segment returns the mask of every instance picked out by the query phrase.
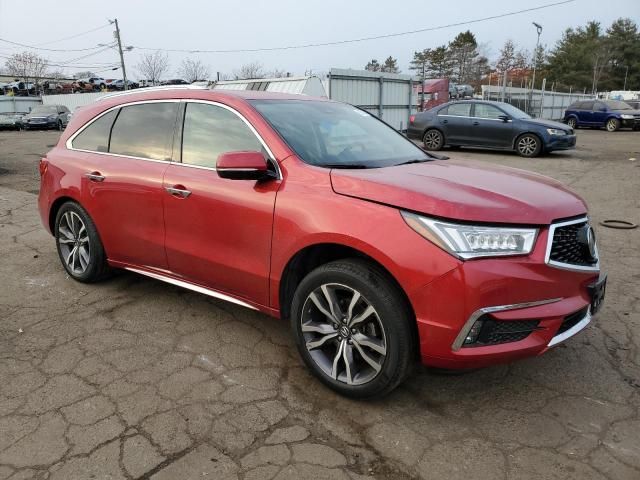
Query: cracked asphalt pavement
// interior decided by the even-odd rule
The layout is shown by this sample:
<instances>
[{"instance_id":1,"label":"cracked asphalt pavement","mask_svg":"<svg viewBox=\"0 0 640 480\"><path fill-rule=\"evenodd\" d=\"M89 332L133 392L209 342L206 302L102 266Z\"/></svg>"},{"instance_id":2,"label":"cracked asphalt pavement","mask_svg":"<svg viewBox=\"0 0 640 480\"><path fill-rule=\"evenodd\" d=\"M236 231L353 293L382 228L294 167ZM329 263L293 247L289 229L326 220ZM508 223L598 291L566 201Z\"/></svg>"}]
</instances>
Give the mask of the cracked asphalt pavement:
<instances>
[{"instance_id":1,"label":"cracked asphalt pavement","mask_svg":"<svg viewBox=\"0 0 640 480\"><path fill-rule=\"evenodd\" d=\"M383 399L363 402L341 398L312 378L299 360L285 322L127 272L99 284L83 285L68 278L58 260L53 240L41 225L36 206L38 157L57 141L57 132L0 132L0 479L270 479L594 479L640 479L640 231L604 229L596 223L611 217L640 222L640 133L578 130L578 150L527 160L513 155L464 150L446 153L536 171L562 180L587 199L597 231L603 267L609 274L608 294L602 312L585 331L541 357L459 375L442 375L419 367L403 386Z\"/></svg>"}]
</instances>

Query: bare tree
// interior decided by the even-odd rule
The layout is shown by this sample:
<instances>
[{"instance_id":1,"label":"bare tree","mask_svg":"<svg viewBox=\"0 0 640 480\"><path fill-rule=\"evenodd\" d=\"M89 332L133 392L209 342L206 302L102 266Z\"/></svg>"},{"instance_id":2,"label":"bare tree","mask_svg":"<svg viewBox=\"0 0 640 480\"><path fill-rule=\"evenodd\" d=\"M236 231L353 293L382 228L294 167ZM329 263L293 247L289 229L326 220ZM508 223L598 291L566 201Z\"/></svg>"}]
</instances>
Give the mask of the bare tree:
<instances>
[{"instance_id":1,"label":"bare tree","mask_svg":"<svg viewBox=\"0 0 640 480\"><path fill-rule=\"evenodd\" d=\"M183 60L180 68L178 72L184 79L190 83L200 80L208 80L210 74L210 70L208 66L204 64L199 60L193 60L188 58Z\"/></svg>"},{"instance_id":2,"label":"bare tree","mask_svg":"<svg viewBox=\"0 0 640 480\"><path fill-rule=\"evenodd\" d=\"M4 64L9 75L12 75L22 80L26 83L39 83L39 81L44 75L47 69L48 63L46 59L33 52L24 51L24 52L11 55Z\"/></svg>"},{"instance_id":3,"label":"bare tree","mask_svg":"<svg viewBox=\"0 0 640 480\"><path fill-rule=\"evenodd\" d=\"M267 73L267 76L273 78L284 78L289 76L290 75L287 71L276 68L273 69L273 70Z\"/></svg>"},{"instance_id":4,"label":"bare tree","mask_svg":"<svg viewBox=\"0 0 640 480\"><path fill-rule=\"evenodd\" d=\"M168 55L158 50L152 53L147 53L143 55L140 61L136 66L137 69L144 80L150 81L153 85L157 84L164 74L168 71L169 67Z\"/></svg>"},{"instance_id":5,"label":"bare tree","mask_svg":"<svg viewBox=\"0 0 640 480\"><path fill-rule=\"evenodd\" d=\"M258 61L250 63L244 65L238 70L234 71L234 75L236 79L250 79L263 78L265 75L263 65Z\"/></svg>"}]
</instances>

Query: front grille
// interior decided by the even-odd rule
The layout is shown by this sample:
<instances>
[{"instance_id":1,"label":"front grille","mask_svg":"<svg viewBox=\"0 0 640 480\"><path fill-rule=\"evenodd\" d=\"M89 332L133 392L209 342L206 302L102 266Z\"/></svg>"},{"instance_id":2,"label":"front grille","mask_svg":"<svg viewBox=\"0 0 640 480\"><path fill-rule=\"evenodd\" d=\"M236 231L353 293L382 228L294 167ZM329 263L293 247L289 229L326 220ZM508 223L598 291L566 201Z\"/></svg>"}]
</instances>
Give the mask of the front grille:
<instances>
[{"instance_id":1,"label":"front grille","mask_svg":"<svg viewBox=\"0 0 640 480\"><path fill-rule=\"evenodd\" d=\"M557 335L561 334L565 332L573 327L583 319L587 314L589 308L588 306L584 308L565 317L561 325L556 334Z\"/></svg>"},{"instance_id":2,"label":"front grille","mask_svg":"<svg viewBox=\"0 0 640 480\"><path fill-rule=\"evenodd\" d=\"M582 244L578 242L578 231L587 224L586 220L582 222L556 227L554 231L551 249L549 259L556 262L567 264L582 266L592 266L596 263L592 260L588 251Z\"/></svg>"}]
</instances>

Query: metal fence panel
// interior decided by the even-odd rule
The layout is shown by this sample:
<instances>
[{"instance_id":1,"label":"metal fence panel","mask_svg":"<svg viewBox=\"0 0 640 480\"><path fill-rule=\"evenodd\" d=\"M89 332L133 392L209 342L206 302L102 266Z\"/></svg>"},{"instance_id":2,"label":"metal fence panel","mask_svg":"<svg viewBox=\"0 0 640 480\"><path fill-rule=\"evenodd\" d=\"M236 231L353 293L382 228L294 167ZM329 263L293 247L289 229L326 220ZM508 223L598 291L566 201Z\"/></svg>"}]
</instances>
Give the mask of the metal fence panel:
<instances>
[{"instance_id":1,"label":"metal fence panel","mask_svg":"<svg viewBox=\"0 0 640 480\"><path fill-rule=\"evenodd\" d=\"M395 128L401 130L407 127L409 116L416 111L416 100L413 91L413 85L415 81L412 76L396 74L334 68L329 72L328 87L329 98L355 105L368 111L377 116Z\"/></svg>"},{"instance_id":2,"label":"metal fence panel","mask_svg":"<svg viewBox=\"0 0 640 480\"><path fill-rule=\"evenodd\" d=\"M41 104L40 97L26 97L6 96L0 96L0 113L29 113L32 108Z\"/></svg>"},{"instance_id":3,"label":"metal fence panel","mask_svg":"<svg viewBox=\"0 0 640 480\"><path fill-rule=\"evenodd\" d=\"M579 93L565 93L542 90L534 90L523 88L482 85L482 96L483 100L503 101L512 105L524 111L533 117L552 120L561 120L567 107L576 101L594 99L595 95Z\"/></svg>"},{"instance_id":4,"label":"metal fence panel","mask_svg":"<svg viewBox=\"0 0 640 480\"><path fill-rule=\"evenodd\" d=\"M91 92L89 93L59 94L60 95L46 95L42 96L42 103L45 105L64 105L72 112L80 107L88 105L100 98L114 92Z\"/></svg>"}]
</instances>

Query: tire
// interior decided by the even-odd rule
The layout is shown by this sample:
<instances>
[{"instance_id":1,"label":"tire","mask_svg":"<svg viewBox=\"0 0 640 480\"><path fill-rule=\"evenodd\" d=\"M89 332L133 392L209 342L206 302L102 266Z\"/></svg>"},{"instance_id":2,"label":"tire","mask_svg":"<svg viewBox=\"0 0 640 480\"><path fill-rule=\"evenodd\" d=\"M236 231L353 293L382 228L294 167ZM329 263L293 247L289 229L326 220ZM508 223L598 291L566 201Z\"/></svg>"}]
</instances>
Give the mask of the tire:
<instances>
[{"instance_id":1,"label":"tire","mask_svg":"<svg viewBox=\"0 0 640 480\"><path fill-rule=\"evenodd\" d=\"M538 136L534 134L522 134L516 141L516 151L520 156L528 158L532 158L537 156L541 154L542 148L542 143Z\"/></svg>"},{"instance_id":2,"label":"tire","mask_svg":"<svg viewBox=\"0 0 640 480\"><path fill-rule=\"evenodd\" d=\"M87 212L77 203L69 201L61 206L56 215L54 233L59 258L68 275L79 282L90 283L98 281L105 277L108 272L108 267L103 246L94 224Z\"/></svg>"},{"instance_id":3,"label":"tire","mask_svg":"<svg viewBox=\"0 0 640 480\"><path fill-rule=\"evenodd\" d=\"M606 130L609 132L613 132L617 131L620 127L620 123L619 119L611 118L606 121L605 126Z\"/></svg>"},{"instance_id":4,"label":"tire","mask_svg":"<svg viewBox=\"0 0 640 480\"><path fill-rule=\"evenodd\" d=\"M577 121L575 117L570 117L567 121L567 125L571 128L575 130L577 127Z\"/></svg>"},{"instance_id":5,"label":"tire","mask_svg":"<svg viewBox=\"0 0 640 480\"><path fill-rule=\"evenodd\" d=\"M291 312L291 327L300 355L307 366L320 381L342 395L355 398L365 398L384 395L396 388L408 375L414 363L416 342L413 326L413 315L402 295L384 271L369 262L358 259L346 259L328 263L315 269L304 278L295 291ZM333 309L327 299L333 299Z\"/></svg>"},{"instance_id":6,"label":"tire","mask_svg":"<svg viewBox=\"0 0 640 480\"><path fill-rule=\"evenodd\" d=\"M435 129L428 129L423 136L423 143L426 150L435 151L441 150L444 147L445 141L443 134L439 130Z\"/></svg>"},{"instance_id":7,"label":"tire","mask_svg":"<svg viewBox=\"0 0 640 480\"><path fill-rule=\"evenodd\" d=\"M57 129L58 131L62 131L63 130L63 126L62 121L58 120L57 125Z\"/></svg>"}]
</instances>

